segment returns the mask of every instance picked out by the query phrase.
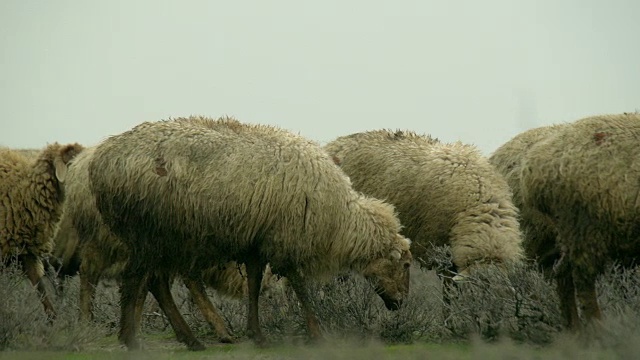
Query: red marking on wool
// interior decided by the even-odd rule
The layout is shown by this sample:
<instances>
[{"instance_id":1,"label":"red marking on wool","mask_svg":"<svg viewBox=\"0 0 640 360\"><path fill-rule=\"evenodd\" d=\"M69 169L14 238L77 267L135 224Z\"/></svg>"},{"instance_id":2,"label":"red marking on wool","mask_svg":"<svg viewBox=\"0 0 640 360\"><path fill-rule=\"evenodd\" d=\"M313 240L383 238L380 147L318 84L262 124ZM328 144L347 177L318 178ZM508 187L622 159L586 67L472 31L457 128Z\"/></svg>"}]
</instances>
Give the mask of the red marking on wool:
<instances>
[{"instance_id":1,"label":"red marking on wool","mask_svg":"<svg viewBox=\"0 0 640 360\"><path fill-rule=\"evenodd\" d=\"M169 173L168 172L165 166L166 166L166 160L160 157L155 159L155 163L156 167L155 169L155 173L160 176L165 176Z\"/></svg>"},{"instance_id":2,"label":"red marking on wool","mask_svg":"<svg viewBox=\"0 0 640 360\"><path fill-rule=\"evenodd\" d=\"M596 145L601 145L604 141L608 134L607 134L603 132L598 132L593 135L594 140Z\"/></svg>"}]
</instances>

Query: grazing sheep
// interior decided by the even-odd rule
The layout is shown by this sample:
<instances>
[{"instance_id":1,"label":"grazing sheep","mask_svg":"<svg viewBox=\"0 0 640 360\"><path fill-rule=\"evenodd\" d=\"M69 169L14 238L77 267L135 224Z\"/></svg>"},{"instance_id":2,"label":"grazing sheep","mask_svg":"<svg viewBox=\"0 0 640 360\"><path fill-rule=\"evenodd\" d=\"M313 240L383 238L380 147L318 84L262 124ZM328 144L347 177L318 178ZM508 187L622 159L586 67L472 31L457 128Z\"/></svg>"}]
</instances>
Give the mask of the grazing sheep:
<instances>
[{"instance_id":1,"label":"grazing sheep","mask_svg":"<svg viewBox=\"0 0 640 360\"><path fill-rule=\"evenodd\" d=\"M520 260L522 256L521 239L516 209L512 204L510 191L505 181L479 152L475 147L458 143L446 144L427 136L422 136L410 131L375 130L340 137L323 147L351 179L356 190L389 202L395 206L404 229L403 234L412 239L411 251L414 257L422 260L423 267L432 268L430 249L432 245L439 246L450 245L454 267L449 271L467 274L475 263L502 263ZM444 275L445 271L441 270L439 275ZM454 281L463 277L456 276Z\"/></svg>"},{"instance_id":2,"label":"grazing sheep","mask_svg":"<svg viewBox=\"0 0 640 360\"><path fill-rule=\"evenodd\" d=\"M520 211L520 225L524 236L523 243L526 256L536 259L547 275L559 257L559 252L556 248L555 241L556 235L554 230L543 216L532 209L523 207L522 192L520 186L522 163L530 148L538 142L550 136L561 129L563 125L551 125L528 130L516 136L495 150L489 158L489 162L503 175L512 191L513 203Z\"/></svg>"},{"instance_id":3,"label":"grazing sheep","mask_svg":"<svg viewBox=\"0 0 640 360\"><path fill-rule=\"evenodd\" d=\"M89 147L77 156L69 166L66 186L67 198L64 207L64 213L59 230L55 239L54 258L58 259L58 275L63 276L73 276L80 271L80 318L86 322L92 315L92 300L95 294L95 288L101 278L117 279L129 258L128 249L103 223L95 204L95 200L89 188L89 165L96 147ZM241 298L245 294L246 282L241 269L233 262L205 270L203 276L204 282L215 289L221 294L237 298ZM222 317L207 297L199 279L183 279L189 289L197 306L223 342L233 342L227 330ZM263 282L263 288L268 287L275 280L267 269ZM143 296L138 304L137 315L139 319L144 300Z\"/></svg>"},{"instance_id":4,"label":"grazing sheep","mask_svg":"<svg viewBox=\"0 0 640 360\"><path fill-rule=\"evenodd\" d=\"M560 300L561 312L565 318L566 325L572 323L572 318L577 319L577 307L573 293L564 290L569 286L573 286L572 281L569 285L561 283L565 277L556 277L557 270L567 270L561 267L554 267L562 256L556 242L557 232L546 216L535 209L527 206L523 202L521 183L521 176L522 164L532 146L540 141L552 136L563 128L564 124L558 124L530 129L517 135L494 151L489 160L504 177L512 190L514 204L520 211L520 224L523 235L523 245L525 254L528 258L535 259L546 278L556 278L557 284L557 290Z\"/></svg>"},{"instance_id":5,"label":"grazing sheep","mask_svg":"<svg viewBox=\"0 0 640 360\"><path fill-rule=\"evenodd\" d=\"M310 306L305 282L314 279L324 279L343 270L353 270L370 279L388 308L397 308L409 291L410 241L399 234L400 225L392 206L376 199L364 197L352 189L349 180L317 144L284 130L268 126L243 124L235 120L191 117L141 124L131 130L110 138L98 145L89 168L91 188L104 221L131 249L132 255L123 273L121 330L119 336L129 348L136 348L133 308L147 275L151 274L163 282L171 273L196 271L229 261L237 261L246 265L249 293L247 331L258 345L265 342L258 319L258 301L262 270L268 262L274 273L285 276L300 300L311 337L318 340L321 336L318 321ZM169 293L162 301L174 302Z\"/></svg>"},{"instance_id":6,"label":"grazing sheep","mask_svg":"<svg viewBox=\"0 0 640 360\"><path fill-rule=\"evenodd\" d=\"M54 246L52 256L46 259L42 259L46 274L53 285L57 285L56 291L61 292L62 288L62 282L58 281L66 276L76 275L77 268L71 273L64 273L64 269L73 269L74 265L73 262L77 260L76 258L69 257L64 254L58 253L59 249L57 245L60 237L65 236L65 218L63 215L59 227L60 229L54 239ZM27 158L28 161L34 161L42 151L42 149L25 148L12 148L11 150L20 154ZM65 239L65 243L69 243L75 239ZM63 264L59 262L63 259L70 264ZM73 234L69 233L69 236L72 236Z\"/></svg>"},{"instance_id":7,"label":"grazing sheep","mask_svg":"<svg viewBox=\"0 0 640 360\"><path fill-rule=\"evenodd\" d=\"M607 263L615 261L625 266L633 265L640 254L640 136L640 114L620 114L589 117L564 126L533 145L526 155L521 166L521 188L524 207L534 209L545 215L557 232L559 248L562 255L556 276L559 284L560 298L577 298L587 321L602 318L597 301L595 285L597 277L602 274ZM564 315L571 329L579 328L579 320L577 312ZM571 310L567 306L563 311Z\"/></svg>"},{"instance_id":8,"label":"grazing sheep","mask_svg":"<svg viewBox=\"0 0 640 360\"><path fill-rule=\"evenodd\" d=\"M15 257L32 283L40 293L45 311L50 318L54 318L56 313L42 280L44 273L44 267L42 259L51 253L53 246L53 238L57 231L65 197L63 184L67 173L67 165L83 148L78 144L62 145L55 143L47 146L36 158L30 160L19 153L6 148L0 149L0 256L4 262Z\"/></svg>"}]
</instances>

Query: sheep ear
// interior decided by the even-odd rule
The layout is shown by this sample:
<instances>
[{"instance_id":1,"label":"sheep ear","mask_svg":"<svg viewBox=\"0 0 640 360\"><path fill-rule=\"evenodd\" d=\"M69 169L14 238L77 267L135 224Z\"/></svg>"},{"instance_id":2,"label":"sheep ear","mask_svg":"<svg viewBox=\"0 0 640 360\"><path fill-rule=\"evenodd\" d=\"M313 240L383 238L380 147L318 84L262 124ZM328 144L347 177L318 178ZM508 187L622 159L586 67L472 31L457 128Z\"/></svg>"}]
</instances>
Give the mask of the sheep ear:
<instances>
[{"instance_id":1,"label":"sheep ear","mask_svg":"<svg viewBox=\"0 0 640 360\"><path fill-rule=\"evenodd\" d=\"M399 260L401 257L401 252L395 249L391 251L390 255L392 259Z\"/></svg>"},{"instance_id":2,"label":"sheep ear","mask_svg":"<svg viewBox=\"0 0 640 360\"><path fill-rule=\"evenodd\" d=\"M67 170L67 166L60 157L56 157L54 161L55 173L55 175L57 179L60 183L64 183L64 182L66 178Z\"/></svg>"}]
</instances>

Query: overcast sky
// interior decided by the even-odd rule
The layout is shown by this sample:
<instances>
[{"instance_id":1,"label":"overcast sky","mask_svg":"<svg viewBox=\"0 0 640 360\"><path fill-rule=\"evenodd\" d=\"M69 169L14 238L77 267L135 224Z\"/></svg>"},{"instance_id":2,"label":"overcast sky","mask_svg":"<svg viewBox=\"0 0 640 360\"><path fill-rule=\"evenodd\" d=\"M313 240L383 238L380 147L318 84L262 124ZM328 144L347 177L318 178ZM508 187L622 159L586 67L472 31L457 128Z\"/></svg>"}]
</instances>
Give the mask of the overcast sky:
<instances>
[{"instance_id":1,"label":"overcast sky","mask_svg":"<svg viewBox=\"0 0 640 360\"><path fill-rule=\"evenodd\" d=\"M640 0L441 1L301 0L244 1L74 0L0 0L0 145L15 147L41 147L52 141L92 144L144 121L196 114L211 116L232 115L244 122L276 124L323 143L341 135L376 128L404 128L431 134L443 140L476 144L486 155L522 130L539 125L575 120L590 115L640 110Z\"/></svg>"}]
</instances>

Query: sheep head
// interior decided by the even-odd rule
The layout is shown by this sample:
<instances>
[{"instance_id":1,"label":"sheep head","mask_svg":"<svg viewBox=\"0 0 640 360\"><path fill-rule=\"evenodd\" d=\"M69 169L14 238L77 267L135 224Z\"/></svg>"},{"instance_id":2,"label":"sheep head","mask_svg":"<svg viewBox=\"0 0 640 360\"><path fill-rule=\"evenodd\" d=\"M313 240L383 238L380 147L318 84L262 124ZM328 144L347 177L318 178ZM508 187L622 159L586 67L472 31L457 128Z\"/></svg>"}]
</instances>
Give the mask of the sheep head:
<instances>
[{"instance_id":1,"label":"sheep head","mask_svg":"<svg viewBox=\"0 0 640 360\"><path fill-rule=\"evenodd\" d=\"M363 276L372 283L376 292L384 302L388 310L398 310L409 291L409 270L411 265L412 257L410 250L410 240L398 234L396 234L396 241L390 251L384 256L371 261L366 267L363 272Z\"/></svg>"},{"instance_id":2,"label":"sheep head","mask_svg":"<svg viewBox=\"0 0 640 360\"><path fill-rule=\"evenodd\" d=\"M64 183L66 176L68 165L69 162L85 148L81 144L75 143L76 144L71 144L60 146L58 152L54 158L53 164L54 164L56 178L57 178L59 182Z\"/></svg>"},{"instance_id":3,"label":"sheep head","mask_svg":"<svg viewBox=\"0 0 640 360\"><path fill-rule=\"evenodd\" d=\"M49 171L53 170L56 180L60 183L64 183L66 178L68 163L85 148L78 143L63 145L56 142L47 146L39 156L39 163L44 164Z\"/></svg>"}]
</instances>

